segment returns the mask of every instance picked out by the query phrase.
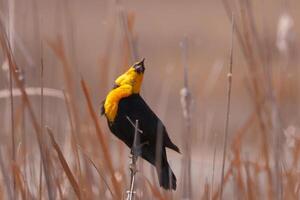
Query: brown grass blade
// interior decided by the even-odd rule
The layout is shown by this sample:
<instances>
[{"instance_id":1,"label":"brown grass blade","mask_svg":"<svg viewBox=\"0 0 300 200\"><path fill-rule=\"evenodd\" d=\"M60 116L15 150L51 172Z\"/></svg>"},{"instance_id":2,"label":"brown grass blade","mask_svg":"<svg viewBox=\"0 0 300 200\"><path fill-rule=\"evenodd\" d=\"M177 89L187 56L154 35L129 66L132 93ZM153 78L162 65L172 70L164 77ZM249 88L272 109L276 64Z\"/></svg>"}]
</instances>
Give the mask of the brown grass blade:
<instances>
[{"instance_id":1,"label":"brown grass blade","mask_svg":"<svg viewBox=\"0 0 300 200\"><path fill-rule=\"evenodd\" d=\"M50 200L54 199L52 190L51 186L51 182L49 178L50 177L46 162L46 156L45 151L46 151L42 135L41 134L41 128L39 124L35 114L31 103L25 89L24 85L22 81L19 77L19 73L18 72L19 70L14 59L9 43L7 37L3 23L1 21L0 26L0 42L5 55L8 59L9 67L10 68L15 82L17 86L20 90L22 95L22 100L26 106L27 106L30 119L36 134L37 139L41 155L43 161L43 165L45 173L46 181L48 189L48 195Z\"/></svg>"},{"instance_id":2,"label":"brown grass blade","mask_svg":"<svg viewBox=\"0 0 300 200\"><path fill-rule=\"evenodd\" d=\"M115 196L112 191L107 181L106 180L104 175L94 162L81 148L80 149L87 161L89 161L95 169L99 175L100 177L103 181L105 185L109 191L113 198L114 197L115 199Z\"/></svg>"},{"instance_id":3,"label":"brown grass blade","mask_svg":"<svg viewBox=\"0 0 300 200\"><path fill-rule=\"evenodd\" d=\"M81 168L79 154L78 150L76 146L78 144L78 140L76 136L75 126L73 121L72 118L71 108L71 104L70 100L68 96L65 92L63 92L64 96L65 104L66 104L66 108L70 124L71 130L71 143L72 149L76 159L76 164L77 164L80 175L81 178Z\"/></svg>"},{"instance_id":4,"label":"brown grass blade","mask_svg":"<svg viewBox=\"0 0 300 200\"><path fill-rule=\"evenodd\" d=\"M114 170L107 142L101 129L100 126L97 115L94 110L92 104L89 91L87 86L84 80L82 78L81 80L81 84L84 95L85 96L89 112L91 116L95 126L96 130L97 136L101 145L105 161L104 163L106 164L110 173L112 179L112 183L116 194L117 199L123 198L122 197L122 195L119 183L117 181L114 175Z\"/></svg>"},{"instance_id":5,"label":"brown grass blade","mask_svg":"<svg viewBox=\"0 0 300 200\"><path fill-rule=\"evenodd\" d=\"M42 137L44 135L43 131L44 123L44 68L43 51L43 46L41 43L41 61L40 78L41 95L40 106L40 110L41 128L41 133ZM43 187L42 180L43 173L42 168L42 160L41 158L40 165L39 183L39 190L38 188L39 194L39 199L41 200L42 196L42 191Z\"/></svg>"},{"instance_id":6,"label":"brown grass blade","mask_svg":"<svg viewBox=\"0 0 300 200\"><path fill-rule=\"evenodd\" d=\"M10 98L10 102L11 120L11 140L12 158L12 162L15 162L16 160L16 147L15 142L16 138L15 133L15 126L14 107L13 87L13 85L12 70L13 69L9 68L9 82ZM13 180L13 187L15 191L15 181L17 180ZM12 177L14 178L14 174Z\"/></svg>"},{"instance_id":7,"label":"brown grass blade","mask_svg":"<svg viewBox=\"0 0 300 200\"><path fill-rule=\"evenodd\" d=\"M248 200L258 199L256 197L255 199L255 194L253 186L254 186L254 184L251 178L250 169L249 165L247 162L245 166L246 176L246 180L247 188L248 192L247 190Z\"/></svg>"},{"instance_id":8,"label":"brown grass blade","mask_svg":"<svg viewBox=\"0 0 300 200\"><path fill-rule=\"evenodd\" d=\"M50 137L52 145L57 153L58 157L63 168L73 189L74 189L75 194L77 195L78 199L81 199L81 193L80 188L66 160L63 155L62 151L61 151L59 146L55 140L55 139L51 130L47 126L47 131Z\"/></svg>"},{"instance_id":9,"label":"brown grass blade","mask_svg":"<svg viewBox=\"0 0 300 200\"><path fill-rule=\"evenodd\" d=\"M4 163L4 161L2 153L2 149L0 146L0 170L2 174L1 174L3 182L3 186L4 184L6 188L6 194L8 195L6 195L9 199L13 199L12 189L11 186L9 174L7 169Z\"/></svg>"},{"instance_id":10,"label":"brown grass blade","mask_svg":"<svg viewBox=\"0 0 300 200\"><path fill-rule=\"evenodd\" d=\"M12 169L14 177L16 189L19 188L19 189L21 193L22 199L26 200L27 199L33 199L33 198L30 193L28 188L23 179L22 174L20 169L16 163L13 163L12 165ZM16 195L15 198L17 197Z\"/></svg>"},{"instance_id":11,"label":"brown grass blade","mask_svg":"<svg viewBox=\"0 0 300 200\"><path fill-rule=\"evenodd\" d=\"M148 183L147 184L149 187L152 193L152 194L156 199L161 200L165 200L165 199L157 187L152 185L150 181L145 177L144 176L144 180Z\"/></svg>"},{"instance_id":12,"label":"brown grass blade","mask_svg":"<svg viewBox=\"0 0 300 200\"><path fill-rule=\"evenodd\" d=\"M58 178L55 178L55 184L57 185L58 191L59 196L61 200L64 200L65 198L64 199L63 194L60 183L59 182Z\"/></svg>"},{"instance_id":13,"label":"brown grass blade","mask_svg":"<svg viewBox=\"0 0 300 200\"><path fill-rule=\"evenodd\" d=\"M223 192L224 174L225 167L226 163L227 142L228 138L228 132L229 126L230 112L231 98L232 80L232 76L233 58L233 48L234 34L235 26L234 17L232 14L232 27L231 38L230 57L229 65L228 82L227 101L227 105L226 118L224 134L223 146L222 165L221 178L220 199L222 199Z\"/></svg>"},{"instance_id":14,"label":"brown grass blade","mask_svg":"<svg viewBox=\"0 0 300 200\"><path fill-rule=\"evenodd\" d=\"M72 131L72 144L77 143L78 143L79 139L79 130L81 130L79 119L80 119L78 113L79 113L77 103L75 96L75 92L74 87L75 83L72 68L70 61L67 57L67 55L61 37L59 37L54 41L49 41L47 42L50 47L61 62L63 67L65 86L66 84L66 95L64 92L65 100L67 105L68 117L69 115ZM79 156L78 151L76 147L76 145L72 145L73 150L76 157L76 165L77 163L80 179L79 178L80 182L82 180L81 173L81 166L79 160Z\"/></svg>"}]
</instances>

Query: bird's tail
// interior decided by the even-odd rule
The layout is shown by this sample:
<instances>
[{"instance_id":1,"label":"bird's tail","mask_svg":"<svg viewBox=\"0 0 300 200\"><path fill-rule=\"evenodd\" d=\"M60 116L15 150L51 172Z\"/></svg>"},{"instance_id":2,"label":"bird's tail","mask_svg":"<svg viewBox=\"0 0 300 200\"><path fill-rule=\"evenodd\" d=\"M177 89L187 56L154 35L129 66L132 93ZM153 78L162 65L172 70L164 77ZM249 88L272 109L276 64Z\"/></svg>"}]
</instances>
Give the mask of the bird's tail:
<instances>
[{"instance_id":1,"label":"bird's tail","mask_svg":"<svg viewBox=\"0 0 300 200\"><path fill-rule=\"evenodd\" d=\"M176 190L176 176L174 174L167 161L165 161L161 167L161 170L157 169L157 173L159 176L159 180L160 186L164 188L164 189L171 190L171 189Z\"/></svg>"}]
</instances>

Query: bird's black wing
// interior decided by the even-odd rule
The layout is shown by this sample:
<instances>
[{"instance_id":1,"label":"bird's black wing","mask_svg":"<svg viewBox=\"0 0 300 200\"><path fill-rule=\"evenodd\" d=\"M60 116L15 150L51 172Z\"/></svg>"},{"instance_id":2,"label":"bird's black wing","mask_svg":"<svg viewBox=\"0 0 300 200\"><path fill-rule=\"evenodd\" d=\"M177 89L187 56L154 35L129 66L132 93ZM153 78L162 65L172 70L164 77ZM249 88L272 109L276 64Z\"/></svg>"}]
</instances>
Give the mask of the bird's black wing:
<instances>
[{"instance_id":1,"label":"bird's black wing","mask_svg":"<svg viewBox=\"0 0 300 200\"><path fill-rule=\"evenodd\" d=\"M162 122L146 103L143 99L139 94L135 94L121 100L119 104L119 111L123 112L117 114L123 115L127 115L132 121L139 120L139 127L143 132L141 135L144 140L148 141L153 144L156 144L157 140L162 140L164 146L168 147L178 152L179 152L177 145L173 144L169 137L165 127Z\"/></svg>"}]
</instances>

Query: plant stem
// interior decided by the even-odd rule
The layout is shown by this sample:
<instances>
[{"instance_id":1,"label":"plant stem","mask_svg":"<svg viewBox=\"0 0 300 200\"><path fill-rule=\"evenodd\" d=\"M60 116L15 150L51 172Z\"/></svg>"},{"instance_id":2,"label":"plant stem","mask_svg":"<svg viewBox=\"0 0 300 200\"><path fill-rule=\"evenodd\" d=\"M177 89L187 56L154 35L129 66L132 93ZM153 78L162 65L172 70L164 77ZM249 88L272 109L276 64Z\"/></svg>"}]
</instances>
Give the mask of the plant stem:
<instances>
[{"instance_id":1,"label":"plant stem","mask_svg":"<svg viewBox=\"0 0 300 200\"><path fill-rule=\"evenodd\" d=\"M234 17L232 13L232 27L231 38L230 57L229 69L228 78L228 83L227 102L226 121L224 135L223 147L222 166L221 178L220 191L220 200L222 199L223 195L224 174L224 173L226 162L227 143L228 137L228 130L229 126L230 110L231 95L232 83L232 76L233 58L233 48L234 24Z\"/></svg>"},{"instance_id":2,"label":"plant stem","mask_svg":"<svg viewBox=\"0 0 300 200\"><path fill-rule=\"evenodd\" d=\"M135 123L134 128L135 128L133 145L131 151L131 156L130 170L131 174L130 189L127 193L128 194L126 199L128 200L132 200L134 199L135 189L135 176L137 172L136 165L137 160L139 153L138 149L140 148L139 143L140 145L139 134L139 124L138 120L135 120ZM132 123L129 117L127 117L127 118L131 124L133 124Z\"/></svg>"}]
</instances>

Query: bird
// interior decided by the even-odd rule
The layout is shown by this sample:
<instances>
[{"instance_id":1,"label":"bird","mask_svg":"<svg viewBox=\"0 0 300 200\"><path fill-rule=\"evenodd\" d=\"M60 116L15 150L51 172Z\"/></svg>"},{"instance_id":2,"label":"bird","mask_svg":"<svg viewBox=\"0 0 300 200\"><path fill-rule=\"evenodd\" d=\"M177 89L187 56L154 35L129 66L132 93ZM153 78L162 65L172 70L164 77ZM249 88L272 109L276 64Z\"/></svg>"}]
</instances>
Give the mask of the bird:
<instances>
[{"instance_id":1,"label":"bird","mask_svg":"<svg viewBox=\"0 0 300 200\"><path fill-rule=\"evenodd\" d=\"M144 59L130 66L128 70L117 78L112 89L108 93L105 99L102 103L101 110L101 115L105 115L109 129L115 136L126 144L129 148L133 148L135 129L134 122L138 119L138 131L140 143L139 149L141 157L147 161L155 167L157 172L159 182L161 187L167 190L176 190L177 182L176 177L167 160L166 147L180 153L179 149L171 140L163 123L147 104L140 94L144 74L145 70Z\"/></svg>"}]
</instances>

